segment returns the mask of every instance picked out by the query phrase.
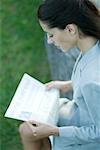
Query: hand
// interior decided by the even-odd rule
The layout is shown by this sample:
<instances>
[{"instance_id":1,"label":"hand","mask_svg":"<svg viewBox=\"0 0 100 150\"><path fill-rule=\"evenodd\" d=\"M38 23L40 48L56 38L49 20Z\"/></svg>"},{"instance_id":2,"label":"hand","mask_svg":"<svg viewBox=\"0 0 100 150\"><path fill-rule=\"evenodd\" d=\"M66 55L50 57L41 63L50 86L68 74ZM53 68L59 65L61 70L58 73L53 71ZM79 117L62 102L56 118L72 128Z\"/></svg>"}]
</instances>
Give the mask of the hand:
<instances>
[{"instance_id":1,"label":"hand","mask_svg":"<svg viewBox=\"0 0 100 150\"><path fill-rule=\"evenodd\" d=\"M52 81L48 83L45 84L47 89L48 89L48 90L52 88L56 88L60 90L62 92L67 92L73 89L72 86L72 81L71 80L69 81Z\"/></svg>"},{"instance_id":2,"label":"hand","mask_svg":"<svg viewBox=\"0 0 100 150\"><path fill-rule=\"evenodd\" d=\"M33 132L33 136L34 136L36 140L38 140L49 137L51 135L59 135L59 128L55 126L47 124L41 123L34 121L30 121L26 122L32 131Z\"/></svg>"}]
</instances>

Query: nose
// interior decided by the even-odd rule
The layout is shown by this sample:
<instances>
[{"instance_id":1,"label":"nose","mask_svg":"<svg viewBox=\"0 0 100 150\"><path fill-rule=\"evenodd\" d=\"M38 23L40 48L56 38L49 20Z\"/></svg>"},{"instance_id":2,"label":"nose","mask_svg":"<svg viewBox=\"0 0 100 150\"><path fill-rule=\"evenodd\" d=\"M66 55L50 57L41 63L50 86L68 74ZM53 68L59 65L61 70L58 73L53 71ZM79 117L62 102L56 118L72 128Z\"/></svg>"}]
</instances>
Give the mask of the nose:
<instances>
[{"instance_id":1,"label":"nose","mask_svg":"<svg viewBox=\"0 0 100 150\"><path fill-rule=\"evenodd\" d=\"M48 44L53 44L53 38L48 35L47 36L47 40Z\"/></svg>"}]
</instances>

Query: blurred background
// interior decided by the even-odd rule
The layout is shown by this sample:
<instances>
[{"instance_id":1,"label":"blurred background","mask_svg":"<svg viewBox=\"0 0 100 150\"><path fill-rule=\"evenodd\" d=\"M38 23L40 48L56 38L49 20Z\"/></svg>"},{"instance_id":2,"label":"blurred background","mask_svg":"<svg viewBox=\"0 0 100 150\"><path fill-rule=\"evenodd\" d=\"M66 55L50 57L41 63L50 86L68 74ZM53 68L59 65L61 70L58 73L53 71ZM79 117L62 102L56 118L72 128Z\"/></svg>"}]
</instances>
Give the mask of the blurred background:
<instances>
[{"instance_id":1,"label":"blurred background","mask_svg":"<svg viewBox=\"0 0 100 150\"><path fill-rule=\"evenodd\" d=\"M8 0L2 0L0 8L1 13L0 16L2 23L1 21L0 33L1 37L0 56L0 146L1 150L22 150L22 148L18 131L18 127L21 122L22 121L17 121L12 119L4 118L4 114L12 98L18 84L21 78L25 72L40 80L40 81L44 83L50 80L51 79L50 75L50 71L47 59L47 55L45 50L44 41L44 34L38 23L38 21L36 13L37 13L37 9L41 0Z\"/></svg>"}]
</instances>

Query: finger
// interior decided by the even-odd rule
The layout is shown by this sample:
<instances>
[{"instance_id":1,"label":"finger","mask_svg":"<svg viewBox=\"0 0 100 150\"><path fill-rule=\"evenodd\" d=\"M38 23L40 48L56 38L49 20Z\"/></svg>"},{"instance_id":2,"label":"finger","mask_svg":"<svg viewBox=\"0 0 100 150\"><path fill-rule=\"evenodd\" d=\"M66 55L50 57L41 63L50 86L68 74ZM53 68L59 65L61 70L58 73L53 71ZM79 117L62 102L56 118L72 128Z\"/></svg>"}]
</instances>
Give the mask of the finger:
<instances>
[{"instance_id":1,"label":"finger","mask_svg":"<svg viewBox=\"0 0 100 150\"><path fill-rule=\"evenodd\" d=\"M50 83L45 84L45 87L48 89L50 89L54 87L54 84L52 82Z\"/></svg>"},{"instance_id":2,"label":"finger","mask_svg":"<svg viewBox=\"0 0 100 150\"><path fill-rule=\"evenodd\" d=\"M45 86L48 87L52 84L50 83L46 83Z\"/></svg>"}]
</instances>

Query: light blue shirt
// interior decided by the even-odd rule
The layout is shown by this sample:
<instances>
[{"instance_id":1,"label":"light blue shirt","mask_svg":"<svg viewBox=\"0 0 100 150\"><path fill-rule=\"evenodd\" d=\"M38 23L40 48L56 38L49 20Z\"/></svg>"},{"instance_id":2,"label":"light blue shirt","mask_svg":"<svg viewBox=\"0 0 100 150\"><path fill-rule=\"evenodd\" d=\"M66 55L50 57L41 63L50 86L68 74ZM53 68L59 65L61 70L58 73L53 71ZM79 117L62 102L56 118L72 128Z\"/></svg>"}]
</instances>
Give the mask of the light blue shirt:
<instances>
[{"instance_id":1,"label":"light blue shirt","mask_svg":"<svg viewBox=\"0 0 100 150\"><path fill-rule=\"evenodd\" d=\"M94 47L93 47L85 53L83 55L81 52L75 64L72 75L72 80L74 92L73 97L73 99L75 103L75 111L70 119L66 119L64 120L63 116L59 121L59 127L60 135L59 137L55 137L54 142L54 150L90 150L88 149L95 150L100 150L100 41L98 41Z\"/></svg>"}]
</instances>

